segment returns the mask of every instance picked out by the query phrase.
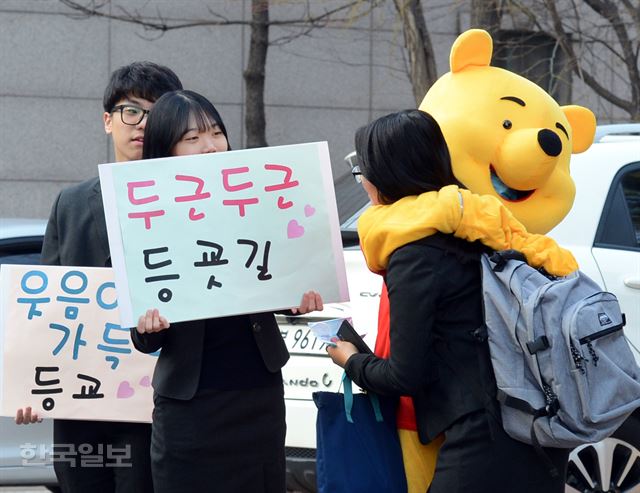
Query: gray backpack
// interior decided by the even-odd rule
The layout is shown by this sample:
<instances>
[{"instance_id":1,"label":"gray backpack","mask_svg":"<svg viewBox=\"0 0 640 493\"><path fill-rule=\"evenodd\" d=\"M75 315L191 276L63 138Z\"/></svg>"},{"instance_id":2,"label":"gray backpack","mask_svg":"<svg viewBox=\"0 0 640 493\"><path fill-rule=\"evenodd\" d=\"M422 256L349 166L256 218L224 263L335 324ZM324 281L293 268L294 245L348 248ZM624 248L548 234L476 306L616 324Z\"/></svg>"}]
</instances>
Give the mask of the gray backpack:
<instances>
[{"instance_id":1,"label":"gray backpack","mask_svg":"<svg viewBox=\"0 0 640 493\"><path fill-rule=\"evenodd\" d=\"M582 444L597 442L611 435L640 404L640 371L623 332L625 318L614 295L603 291L593 280L578 271L566 277L555 278L529 266L520 252L510 250L482 256L482 282L486 327L492 364L497 384L497 393L504 430L513 438L540 447L571 448Z\"/></svg>"}]
</instances>

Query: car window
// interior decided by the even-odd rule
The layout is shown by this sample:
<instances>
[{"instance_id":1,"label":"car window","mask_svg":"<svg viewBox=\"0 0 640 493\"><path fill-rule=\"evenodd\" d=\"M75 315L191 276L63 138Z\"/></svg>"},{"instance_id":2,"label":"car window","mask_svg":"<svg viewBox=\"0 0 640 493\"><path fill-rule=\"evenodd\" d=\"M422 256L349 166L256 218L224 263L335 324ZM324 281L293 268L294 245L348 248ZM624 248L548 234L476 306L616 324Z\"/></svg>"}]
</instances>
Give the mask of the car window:
<instances>
[{"instance_id":1,"label":"car window","mask_svg":"<svg viewBox=\"0 0 640 493\"><path fill-rule=\"evenodd\" d=\"M359 246L359 239L357 229L357 221L361 214L371 205L368 202L363 206L350 217L345 220L341 225L341 235L343 247L347 249L355 248Z\"/></svg>"},{"instance_id":2,"label":"car window","mask_svg":"<svg viewBox=\"0 0 640 493\"><path fill-rule=\"evenodd\" d=\"M368 208L370 204L368 202L354 214L343 222L341 226L341 231L348 231L357 232L357 221L361 214Z\"/></svg>"},{"instance_id":3,"label":"car window","mask_svg":"<svg viewBox=\"0 0 640 493\"><path fill-rule=\"evenodd\" d=\"M631 250L640 250L640 163L633 163L622 168L614 178L603 210L594 245L598 247Z\"/></svg>"},{"instance_id":4,"label":"car window","mask_svg":"<svg viewBox=\"0 0 640 493\"><path fill-rule=\"evenodd\" d=\"M25 264L29 265L34 264L40 264L40 253L38 252L36 253L20 253L5 255L0 254L0 264Z\"/></svg>"},{"instance_id":5,"label":"car window","mask_svg":"<svg viewBox=\"0 0 640 493\"><path fill-rule=\"evenodd\" d=\"M363 206L368 203L369 199L361 184L357 183L353 178L350 172L348 174L336 180L334 187L335 187L336 198L339 216L339 221L341 224L350 219L353 215L358 213Z\"/></svg>"},{"instance_id":6,"label":"car window","mask_svg":"<svg viewBox=\"0 0 640 493\"><path fill-rule=\"evenodd\" d=\"M5 238L0 241L0 264L40 264L40 258L43 236L28 236L24 237Z\"/></svg>"},{"instance_id":7,"label":"car window","mask_svg":"<svg viewBox=\"0 0 640 493\"><path fill-rule=\"evenodd\" d=\"M622 189L630 215L634 230L636 242L636 246L640 246L640 169L638 169L625 174L622 178L621 183Z\"/></svg>"}]
</instances>

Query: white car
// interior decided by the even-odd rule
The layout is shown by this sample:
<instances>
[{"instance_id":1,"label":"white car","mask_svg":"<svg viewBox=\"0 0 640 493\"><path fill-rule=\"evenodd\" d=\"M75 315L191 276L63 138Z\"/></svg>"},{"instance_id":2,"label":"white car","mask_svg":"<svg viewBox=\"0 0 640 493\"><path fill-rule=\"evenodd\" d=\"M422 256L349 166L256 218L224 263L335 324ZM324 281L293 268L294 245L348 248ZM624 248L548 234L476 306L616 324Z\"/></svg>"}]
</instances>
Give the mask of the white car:
<instances>
[{"instance_id":1,"label":"white car","mask_svg":"<svg viewBox=\"0 0 640 493\"><path fill-rule=\"evenodd\" d=\"M635 352L636 360L640 360L640 124L612 125L598 127L594 144L583 154L573 155L571 163L571 174L576 184L576 197L573 208L564 220L550 232L551 236L574 253L582 270L606 290L616 295L626 316L625 333ZM640 412L636 411L612 437L596 444L579 447L571 453L566 492L623 492L640 491Z\"/></svg>"},{"instance_id":2,"label":"white car","mask_svg":"<svg viewBox=\"0 0 640 493\"><path fill-rule=\"evenodd\" d=\"M636 357L640 362L640 124L599 126L594 143L588 151L572 156L571 171L577 191L573 208L564 220L550 233L560 244L573 252L582 270L604 288L617 296L626 315L625 333L636 350ZM318 319L317 314L280 320L283 335L293 357L284 369L285 395L287 406L287 445L288 485L291 489L315 492L315 422L316 412L311 395L316 390L336 391L343 371L334 365L306 327L306 323ZM612 437L596 444L579 447L572 451L567 479L566 492L640 492L640 412L635 412ZM381 278L368 272L359 248L355 226L358 215L366 206L342 227L351 304L328 305L320 314L325 318L352 317L356 331L366 334L364 339L372 348L375 342ZM353 159L353 153L344 159Z\"/></svg>"}]
</instances>

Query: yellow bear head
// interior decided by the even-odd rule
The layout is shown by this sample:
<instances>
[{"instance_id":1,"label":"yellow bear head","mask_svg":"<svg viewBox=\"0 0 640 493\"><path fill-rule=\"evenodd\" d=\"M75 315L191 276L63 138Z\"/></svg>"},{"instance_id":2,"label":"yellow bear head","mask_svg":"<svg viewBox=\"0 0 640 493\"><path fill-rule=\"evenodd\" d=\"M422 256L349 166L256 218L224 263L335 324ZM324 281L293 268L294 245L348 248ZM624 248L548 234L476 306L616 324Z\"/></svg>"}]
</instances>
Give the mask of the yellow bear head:
<instances>
[{"instance_id":1,"label":"yellow bear head","mask_svg":"<svg viewBox=\"0 0 640 493\"><path fill-rule=\"evenodd\" d=\"M514 73L489 65L493 50L492 39L486 31L474 29L461 34L454 43L450 56L450 72L441 77L431 88L420 105L420 109L429 113L439 122L449 147L454 174L472 192L497 196L531 232L546 233L558 224L571 208L575 194L575 188L569 172L570 154L586 151L593 141L596 124L595 115L586 108L578 106L561 106L547 93L534 83Z\"/></svg>"}]
</instances>

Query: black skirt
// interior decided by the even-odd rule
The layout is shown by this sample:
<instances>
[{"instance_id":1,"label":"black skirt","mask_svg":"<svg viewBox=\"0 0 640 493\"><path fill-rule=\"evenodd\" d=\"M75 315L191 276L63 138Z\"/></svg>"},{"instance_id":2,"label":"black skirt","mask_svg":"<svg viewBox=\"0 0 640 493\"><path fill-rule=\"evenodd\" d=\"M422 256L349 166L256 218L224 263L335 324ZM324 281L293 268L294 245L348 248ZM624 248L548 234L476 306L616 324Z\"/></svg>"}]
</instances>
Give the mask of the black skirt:
<instances>
[{"instance_id":1,"label":"black skirt","mask_svg":"<svg viewBox=\"0 0 640 493\"><path fill-rule=\"evenodd\" d=\"M208 492L223 493L284 493L286 489L286 470L284 446L286 429L283 385L272 387L230 391L208 390L201 391L192 399L186 402L155 395L154 402L151 456L154 488L156 493Z\"/></svg>"},{"instance_id":2,"label":"black skirt","mask_svg":"<svg viewBox=\"0 0 640 493\"><path fill-rule=\"evenodd\" d=\"M568 459L570 449L543 449L560 474L556 477L552 477L549 467L530 445L513 439L506 434L501 426L485 409L465 415L445 431L445 441L438 453L435 476L428 493L563 493Z\"/></svg>"}]
</instances>

